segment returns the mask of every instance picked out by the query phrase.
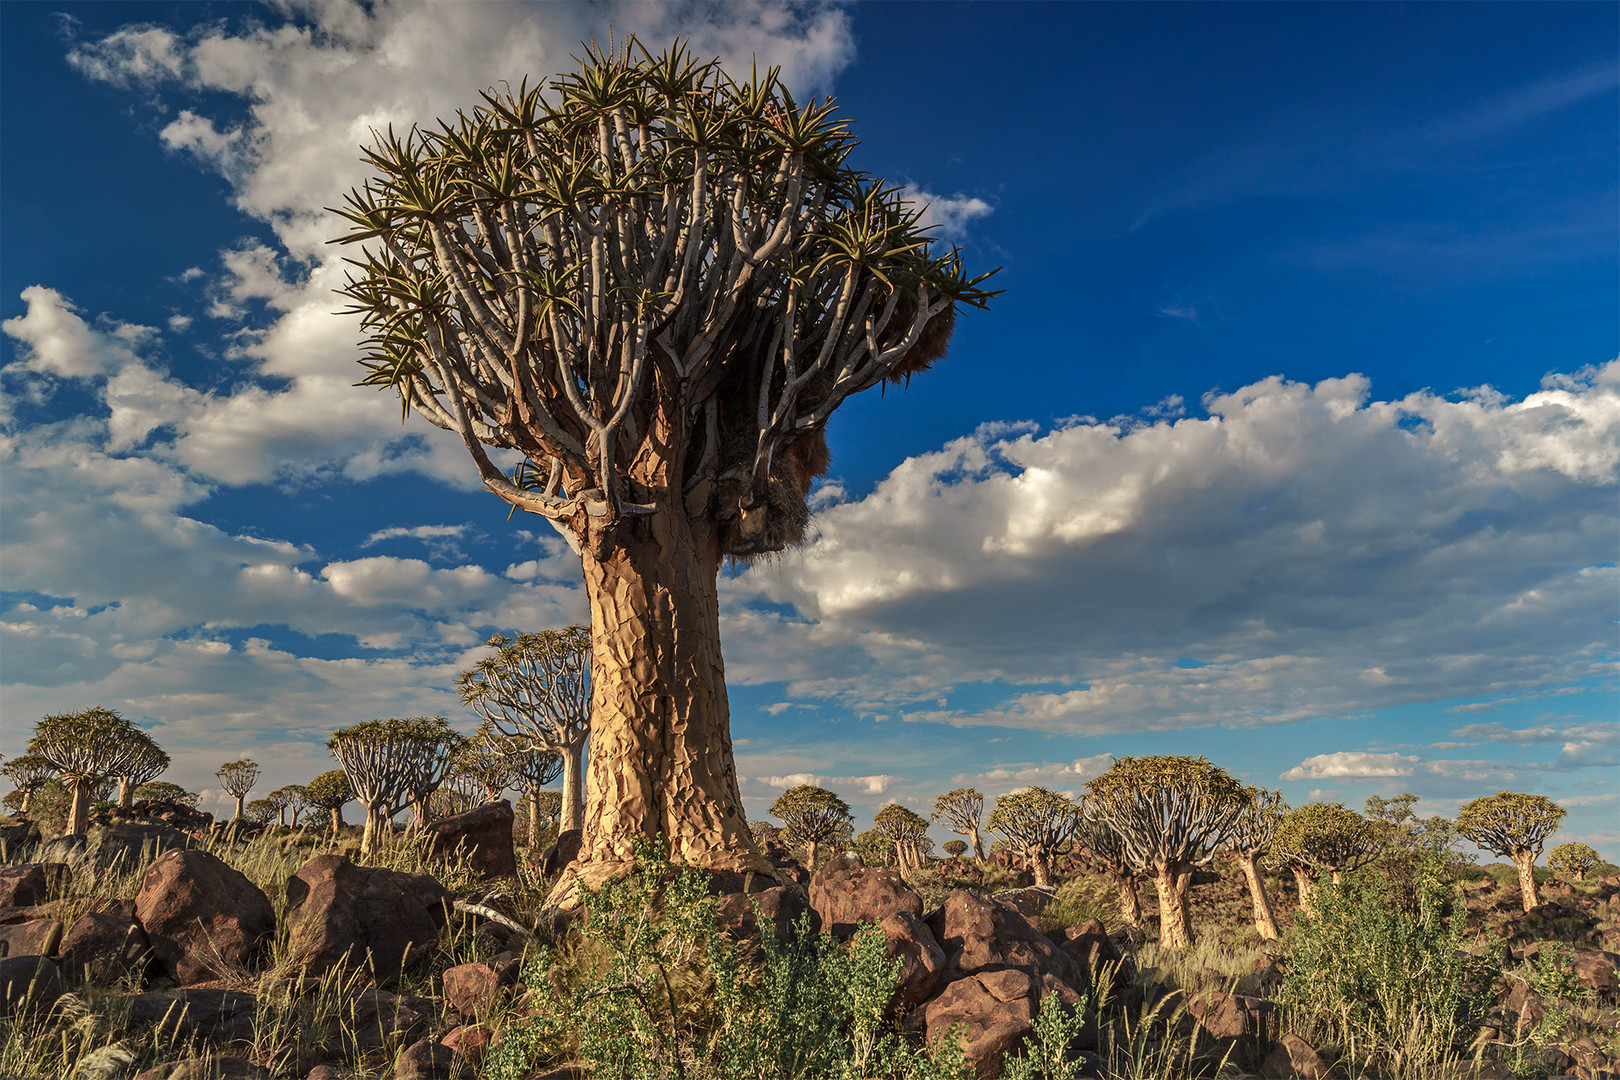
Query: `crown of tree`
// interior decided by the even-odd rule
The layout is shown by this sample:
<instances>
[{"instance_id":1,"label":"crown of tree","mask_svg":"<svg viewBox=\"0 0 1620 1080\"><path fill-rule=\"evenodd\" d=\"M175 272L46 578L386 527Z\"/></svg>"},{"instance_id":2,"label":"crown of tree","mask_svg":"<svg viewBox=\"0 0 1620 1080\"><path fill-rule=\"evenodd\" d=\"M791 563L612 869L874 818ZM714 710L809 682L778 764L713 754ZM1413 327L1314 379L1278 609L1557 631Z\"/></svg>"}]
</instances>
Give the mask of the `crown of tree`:
<instances>
[{"instance_id":1,"label":"crown of tree","mask_svg":"<svg viewBox=\"0 0 1620 1080\"><path fill-rule=\"evenodd\" d=\"M1510 857L1517 851L1531 851L1539 853L1546 839L1555 832L1566 814L1565 809L1544 796L1505 791L1473 800L1460 809L1456 824L1457 831L1476 846L1499 856Z\"/></svg>"}]
</instances>

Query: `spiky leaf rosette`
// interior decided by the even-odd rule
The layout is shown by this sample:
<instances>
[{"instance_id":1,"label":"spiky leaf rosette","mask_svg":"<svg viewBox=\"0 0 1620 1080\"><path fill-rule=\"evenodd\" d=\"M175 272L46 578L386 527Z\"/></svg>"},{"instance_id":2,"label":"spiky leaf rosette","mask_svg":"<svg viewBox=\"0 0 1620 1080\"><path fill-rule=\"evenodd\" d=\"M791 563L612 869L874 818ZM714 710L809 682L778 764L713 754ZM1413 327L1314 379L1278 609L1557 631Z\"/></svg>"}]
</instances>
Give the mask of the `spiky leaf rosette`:
<instances>
[{"instance_id":1,"label":"spiky leaf rosette","mask_svg":"<svg viewBox=\"0 0 1620 1080\"><path fill-rule=\"evenodd\" d=\"M370 720L334 732L326 744L341 764L357 800L365 804L379 806L385 819L405 808L413 797L429 795L441 782L450 765L459 737L449 728L445 717L417 717Z\"/></svg>"},{"instance_id":2,"label":"spiky leaf rosette","mask_svg":"<svg viewBox=\"0 0 1620 1080\"><path fill-rule=\"evenodd\" d=\"M320 774L303 787L303 798L308 805L328 812L341 807L355 797L347 775L343 769L335 769Z\"/></svg>"},{"instance_id":3,"label":"spiky leaf rosette","mask_svg":"<svg viewBox=\"0 0 1620 1080\"><path fill-rule=\"evenodd\" d=\"M514 506L549 518L570 541L605 553L622 517L662 510L714 522L723 554L745 557L782 548L803 536L809 481L826 468L825 422L848 396L922 369L942 354L958 304L984 306L993 295L965 272L957 251L936 255L915 208L897 190L847 165L854 142L831 102L798 104L772 70L741 83L677 45L656 57L631 40L620 50L588 49L579 70L539 87L484 93L484 104L434 128L378 133L364 157L377 173L335 210L353 225L342 241L364 245L344 290L367 333L366 383L391 389L433 424L460 434L487 488ZM510 477L494 464L485 447L517 450L524 462ZM670 459L661 478L633 466L649 456Z\"/></svg>"},{"instance_id":4,"label":"spiky leaf rosette","mask_svg":"<svg viewBox=\"0 0 1620 1080\"><path fill-rule=\"evenodd\" d=\"M110 777L123 775L150 742L146 735L114 710L98 706L80 713L49 715L38 723L28 746L28 753L47 759L64 779L96 783Z\"/></svg>"},{"instance_id":5,"label":"spiky leaf rosette","mask_svg":"<svg viewBox=\"0 0 1620 1080\"><path fill-rule=\"evenodd\" d=\"M490 652L457 677L456 686L462 701L504 738L512 752L559 751L586 737L589 729L591 690L590 627L574 624L562 629L520 634L515 638L497 634L486 644Z\"/></svg>"},{"instance_id":6,"label":"spiky leaf rosette","mask_svg":"<svg viewBox=\"0 0 1620 1080\"><path fill-rule=\"evenodd\" d=\"M1093 815L1119 835L1129 862L1143 874L1165 869L1206 865L1228 838L1247 801L1243 786L1222 769L1200 756L1147 756L1118 758L1106 773L1087 782L1087 805Z\"/></svg>"},{"instance_id":7,"label":"spiky leaf rosette","mask_svg":"<svg viewBox=\"0 0 1620 1080\"><path fill-rule=\"evenodd\" d=\"M1270 847L1288 807L1280 792L1251 785L1245 792L1248 801L1241 813L1232 824L1227 845L1229 849L1241 855L1256 856L1264 854Z\"/></svg>"},{"instance_id":8,"label":"spiky leaf rosette","mask_svg":"<svg viewBox=\"0 0 1620 1080\"><path fill-rule=\"evenodd\" d=\"M258 764L246 758L224 763L216 773L222 787L234 797L241 798L254 786L260 774L260 768Z\"/></svg>"},{"instance_id":9,"label":"spiky leaf rosette","mask_svg":"<svg viewBox=\"0 0 1620 1080\"><path fill-rule=\"evenodd\" d=\"M786 791L774 801L768 813L783 822L790 842L819 844L833 841L848 833L851 826L850 809L843 799L826 789L812 785L800 785Z\"/></svg>"},{"instance_id":10,"label":"spiky leaf rosette","mask_svg":"<svg viewBox=\"0 0 1620 1080\"><path fill-rule=\"evenodd\" d=\"M1317 802L1295 808L1284 815L1272 840L1271 851L1273 858L1284 865L1301 866L1319 871L1342 872L1356 869L1368 863L1380 853L1383 846L1379 829L1371 822L1339 803Z\"/></svg>"},{"instance_id":11,"label":"spiky leaf rosette","mask_svg":"<svg viewBox=\"0 0 1620 1080\"><path fill-rule=\"evenodd\" d=\"M874 818L874 826L892 841L903 844L919 844L926 836L928 821L914 812L895 803L890 803L878 811Z\"/></svg>"},{"instance_id":12,"label":"spiky leaf rosette","mask_svg":"<svg viewBox=\"0 0 1620 1080\"><path fill-rule=\"evenodd\" d=\"M1052 851L1072 837L1079 821L1078 807L1066 797L1038 785L997 797L987 827L1004 837L1010 845L1019 848Z\"/></svg>"},{"instance_id":13,"label":"spiky leaf rosette","mask_svg":"<svg viewBox=\"0 0 1620 1080\"><path fill-rule=\"evenodd\" d=\"M1456 823L1457 832L1482 849L1502 857L1510 857L1517 851L1532 851L1539 855L1546 839L1558 828L1567 811L1544 796L1502 791L1493 795L1472 800L1461 808Z\"/></svg>"},{"instance_id":14,"label":"spiky leaf rosette","mask_svg":"<svg viewBox=\"0 0 1620 1080\"><path fill-rule=\"evenodd\" d=\"M0 769L0 773L19 791L29 796L46 781L57 775L58 769L50 760L39 754L23 754L10 759Z\"/></svg>"},{"instance_id":15,"label":"spiky leaf rosette","mask_svg":"<svg viewBox=\"0 0 1620 1080\"><path fill-rule=\"evenodd\" d=\"M1571 842L1557 846L1548 854L1547 863L1549 868L1560 875L1580 880L1599 866L1602 861L1597 851L1585 843Z\"/></svg>"}]
</instances>

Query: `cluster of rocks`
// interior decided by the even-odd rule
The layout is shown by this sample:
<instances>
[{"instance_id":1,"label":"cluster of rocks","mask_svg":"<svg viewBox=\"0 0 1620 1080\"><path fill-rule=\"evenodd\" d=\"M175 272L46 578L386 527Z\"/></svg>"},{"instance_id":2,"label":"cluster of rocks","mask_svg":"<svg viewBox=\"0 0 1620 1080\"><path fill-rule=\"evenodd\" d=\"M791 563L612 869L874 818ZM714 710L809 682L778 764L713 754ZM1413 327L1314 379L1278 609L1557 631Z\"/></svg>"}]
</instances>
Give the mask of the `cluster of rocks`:
<instances>
[{"instance_id":1,"label":"cluster of rocks","mask_svg":"<svg viewBox=\"0 0 1620 1080\"><path fill-rule=\"evenodd\" d=\"M105 826L120 822L130 822L164 826L171 829L195 834L208 829L215 823L214 815L183 803L170 800L142 800L135 800L128 809L109 808L94 812L87 819L91 826Z\"/></svg>"}]
</instances>

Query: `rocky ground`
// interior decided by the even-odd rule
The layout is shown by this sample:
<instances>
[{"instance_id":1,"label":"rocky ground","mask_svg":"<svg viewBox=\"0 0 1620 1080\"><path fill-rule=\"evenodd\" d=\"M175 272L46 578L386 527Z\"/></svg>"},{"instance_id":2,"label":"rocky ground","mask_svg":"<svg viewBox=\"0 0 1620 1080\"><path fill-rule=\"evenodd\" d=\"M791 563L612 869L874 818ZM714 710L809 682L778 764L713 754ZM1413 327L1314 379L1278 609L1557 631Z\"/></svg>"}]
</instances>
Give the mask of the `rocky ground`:
<instances>
[{"instance_id":1,"label":"rocky ground","mask_svg":"<svg viewBox=\"0 0 1620 1080\"><path fill-rule=\"evenodd\" d=\"M551 931L525 916L541 893L534 882L558 871L572 853L567 835L520 873L510 806L499 802L435 824L423 850L434 872L359 863L306 833L274 829L250 841L166 808L143 807L135 820L102 821L84 844L32 844L13 831L7 852L47 855L0 868L0 984L9 1060L29 1057L18 1039L55 1036L65 1022L117 1039L132 1061L107 1060L98 1076L158 1080L265 1078L434 1080L478 1076L505 1023L535 1009L550 987L521 984L524 947ZM1183 954L1161 954L1154 945L1152 889L1144 889L1145 927L1120 925L1110 889L1098 878L1072 873L1056 890L1033 889L1011 862L982 869L954 860L904 874L842 855L811 875L781 845L771 844L779 879L715 880L719 923L741 941L757 941L762 919L784 938L801 918L840 939L876 922L902 969L890 1014L911 1036L932 1041L959 1027L978 1077L1001 1076L1006 1052L1021 1047L1048 995L1075 1008L1095 999L1099 977L1122 1003L1170 1004L1171 1030L1197 1052L1179 1057L1175 1073L1267 1077L1329 1077L1335 1054L1291 1030L1274 997L1287 954L1260 942L1249 924L1249 895L1235 874L1203 874L1192 892L1200 944ZM1471 928L1500 938L1503 984L1483 1037L1513 1054L1485 1051L1457 1077L1568 1076L1594 1080L1616 1076L1620 877L1548 888L1543 905L1526 915L1515 887L1479 871L1462 883ZM1078 1076L1110 1076L1108 1036L1092 1022L1068 1048ZM1568 947L1561 983L1542 977L1555 942ZM1291 921L1290 891L1276 882L1281 923Z\"/></svg>"}]
</instances>

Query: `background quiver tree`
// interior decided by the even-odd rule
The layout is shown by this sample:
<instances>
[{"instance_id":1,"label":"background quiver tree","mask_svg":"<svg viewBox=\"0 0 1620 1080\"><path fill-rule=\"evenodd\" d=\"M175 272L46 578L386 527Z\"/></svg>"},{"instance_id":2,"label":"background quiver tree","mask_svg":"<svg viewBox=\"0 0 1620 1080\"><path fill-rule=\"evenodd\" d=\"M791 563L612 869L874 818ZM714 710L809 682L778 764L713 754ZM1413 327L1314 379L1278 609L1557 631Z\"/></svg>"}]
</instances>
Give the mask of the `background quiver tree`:
<instances>
[{"instance_id":1,"label":"background quiver tree","mask_svg":"<svg viewBox=\"0 0 1620 1080\"><path fill-rule=\"evenodd\" d=\"M1160 900L1160 945L1172 949L1186 948L1192 941L1191 913L1187 895L1194 869L1208 864L1229 838L1230 830L1247 803L1244 787L1223 770L1200 756L1148 756L1118 758L1106 773L1087 782L1088 807L1122 839L1130 863L1153 876Z\"/></svg>"},{"instance_id":2,"label":"background quiver tree","mask_svg":"<svg viewBox=\"0 0 1620 1080\"><path fill-rule=\"evenodd\" d=\"M37 723L27 751L50 761L69 790L70 806L64 830L69 835L83 834L87 825L87 812L92 791L106 784L109 777L122 775L147 742L145 735L114 710L98 706L80 713L49 715Z\"/></svg>"},{"instance_id":3,"label":"background quiver tree","mask_svg":"<svg viewBox=\"0 0 1620 1080\"><path fill-rule=\"evenodd\" d=\"M495 803L507 787L516 779L517 763L511 742L502 736L487 718L456 750L453 770L475 784L485 803Z\"/></svg>"},{"instance_id":4,"label":"background quiver tree","mask_svg":"<svg viewBox=\"0 0 1620 1080\"><path fill-rule=\"evenodd\" d=\"M803 844L807 850L808 867L813 873L816 868L818 844L834 842L849 834L852 824L849 806L841 798L826 789L812 785L801 785L789 789L775 800L769 810L770 815L782 821L789 844Z\"/></svg>"},{"instance_id":5,"label":"background quiver tree","mask_svg":"<svg viewBox=\"0 0 1620 1080\"><path fill-rule=\"evenodd\" d=\"M264 799L270 803L276 814L278 825L285 827L289 824L288 819L289 810L293 811L293 823L296 824L297 813L296 808L302 801L302 789L297 785L285 785L267 793Z\"/></svg>"},{"instance_id":6,"label":"background quiver tree","mask_svg":"<svg viewBox=\"0 0 1620 1080\"><path fill-rule=\"evenodd\" d=\"M200 795L181 786L167 781L149 781L138 786L134 793L134 799L157 802L172 802L195 809L200 799Z\"/></svg>"},{"instance_id":7,"label":"background quiver tree","mask_svg":"<svg viewBox=\"0 0 1620 1080\"><path fill-rule=\"evenodd\" d=\"M250 759L243 758L225 763L215 774L223 789L236 799L235 818L243 818L245 797L255 784L260 774L260 767Z\"/></svg>"},{"instance_id":8,"label":"background quiver tree","mask_svg":"<svg viewBox=\"0 0 1620 1080\"><path fill-rule=\"evenodd\" d=\"M420 798L425 799L441 780L450 760L451 733L443 716L369 720L334 732L326 743L344 770L356 800L365 808L366 818L361 850L364 857L372 855L394 816Z\"/></svg>"},{"instance_id":9,"label":"background quiver tree","mask_svg":"<svg viewBox=\"0 0 1620 1080\"><path fill-rule=\"evenodd\" d=\"M917 210L898 192L846 164L855 142L831 103L799 105L771 70L741 83L677 45L656 57L629 39L619 51L588 47L579 70L539 87L484 93L485 104L431 130L379 134L365 158L377 172L337 210L353 226L342 242L363 244L345 289L367 335L367 383L396 390L404 407L461 436L486 488L515 507L547 518L581 555L592 616L593 726L584 848L555 890L557 905L573 904L578 890L628 870L635 840L663 835L674 859L713 870L772 872L748 832L732 754L718 622L717 578L722 560L777 552L803 538L810 482L827 468L826 421L849 396L918 372L942 356L958 304L984 306L992 295L966 275L956 251L935 256ZM517 451L524 459L509 477L492 462L486 447Z\"/></svg>"},{"instance_id":10,"label":"background quiver tree","mask_svg":"<svg viewBox=\"0 0 1620 1080\"><path fill-rule=\"evenodd\" d=\"M960 839L953 839L944 842L943 849L952 860L960 859L970 849L967 841Z\"/></svg>"},{"instance_id":11,"label":"background quiver tree","mask_svg":"<svg viewBox=\"0 0 1620 1080\"><path fill-rule=\"evenodd\" d=\"M590 629L574 623L566 628L518 635L515 639L496 634L486 645L490 652L457 677L456 686L463 702L508 741L513 753L557 754L561 763L563 806L559 831L581 829L584 815L583 756L590 733L592 670Z\"/></svg>"},{"instance_id":12,"label":"background quiver tree","mask_svg":"<svg viewBox=\"0 0 1620 1080\"><path fill-rule=\"evenodd\" d=\"M512 786L521 793L521 800L525 806L529 842L532 846L539 836L542 826L560 822L563 805L562 793L558 791L542 791L549 785L557 781L564 769L564 757L555 751L539 749L518 749L515 742L507 741L508 751L514 766Z\"/></svg>"},{"instance_id":13,"label":"background quiver tree","mask_svg":"<svg viewBox=\"0 0 1620 1080\"><path fill-rule=\"evenodd\" d=\"M118 803L119 812L126 813L131 809L137 788L156 779L171 765L171 758L145 732L139 732L125 761L123 771L115 775L119 786Z\"/></svg>"},{"instance_id":14,"label":"background quiver tree","mask_svg":"<svg viewBox=\"0 0 1620 1080\"><path fill-rule=\"evenodd\" d=\"M347 773L341 768L321 773L304 786L304 800L312 807L322 810L329 815L331 834L335 839L343 825L341 807L355 797Z\"/></svg>"},{"instance_id":15,"label":"background quiver tree","mask_svg":"<svg viewBox=\"0 0 1620 1080\"><path fill-rule=\"evenodd\" d=\"M1312 911L1312 893L1316 879L1322 873L1328 873L1335 884L1341 883L1344 873L1360 868L1375 859L1381 851L1380 832L1362 816L1338 803L1315 802L1290 810L1284 815L1272 840L1271 856L1274 861L1290 870L1295 878L1301 910Z\"/></svg>"},{"instance_id":16,"label":"background quiver tree","mask_svg":"<svg viewBox=\"0 0 1620 1080\"><path fill-rule=\"evenodd\" d=\"M1493 795L1476 799L1464 805L1459 812L1456 824L1458 833L1480 848L1498 856L1510 858L1518 870L1523 908L1527 913L1540 904L1533 868L1547 838L1555 832L1567 812L1545 796L1503 791Z\"/></svg>"},{"instance_id":17,"label":"background quiver tree","mask_svg":"<svg viewBox=\"0 0 1620 1080\"><path fill-rule=\"evenodd\" d=\"M1052 877L1052 859L1059 849L1072 838L1079 824L1079 808L1066 797L1038 785L997 797L988 824L989 829L1002 835L1010 847L1023 853L1030 860L1036 886L1050 886Z\"/></svg>"},{"instance_id":18,"label":"background quiver tree","mask_svg":"<svg viewBox=\"0 0 1620 1080\"><path fill-rule=\"evenodd\" d=\"M976 863L983 863L984 855L980 833L984 802L984 796L974 788L968 787L949 791L937 797L931 817L933 821L943 824L947 829L970 838L972 857Z\"/></svg>"},{"instance_id":19,"label":"background quiver tree","mask_svg":"<svg viewBox=\"0 0 1620 1080\"><path fill-rule=\"evenodd\" d=\"M920 869L922 865L922 844L926 839L928 821L914 812L895 803L890 803L878 811L874 818L874 826L894 844L897 863L901 869Z\"/></svg>"},{"instance_id":20,"label":"background quiver tree","mask_svg":"<svg viewBox=\"0 0 1620 1080\"><path fill-rule=\"evenodd\" d=\"M1597 851L1585 843L1569 842L1558 846L1548 853L1547 864L1550 869L1561 876L1569 878L1576 882L1583 882L1587 875L1603 863Z\"/></svg>"},{"instance_id":21,"label":"background quiver tree","mask_svg":"<svg viewBox=\"0 0 1620 1080\"><path fill-rule=\"evenodd\" d=\"M1132 927L1140 927L1142 917L1139 893L1139 886L1144 870L1131 862L1123 839L1108 823L1097 816L1089 796L1084 796L1077 802L1079 816L1074 837L1075 844L1080 848L1084 863L1088 869L1102 874L1115 888L1122 920Z\"/></svg>"},{"instance_id":22,"label":"background quiver tree","mask_svg":"<svg viewBox=\"0 0 1620 1080\"><path fill-rule=\"evenodd\" d=\"M1259 858L1267 854L1288 807L1280 792L1251 785L1246 791L1248 802L1231 826L1227 847L1242 869L1251 895L1254 922L1258 935L1265 941L1277 941L1279 935L1271 903L1258 864Z\"/></svg>"},{"instance_id":23,"label":"background quiver tree","mask_svg":"<svg viewBox=\"0 0 1620 1080\"><path fill-rule=\"evenodd\" d=\"M37 754L23 754L10 759L0 768L0 772L20 795L18 809L23 813L27 813L31 797L44 783L57 775L58 769L49 759Z\"/></svg>"}]
</instances>

